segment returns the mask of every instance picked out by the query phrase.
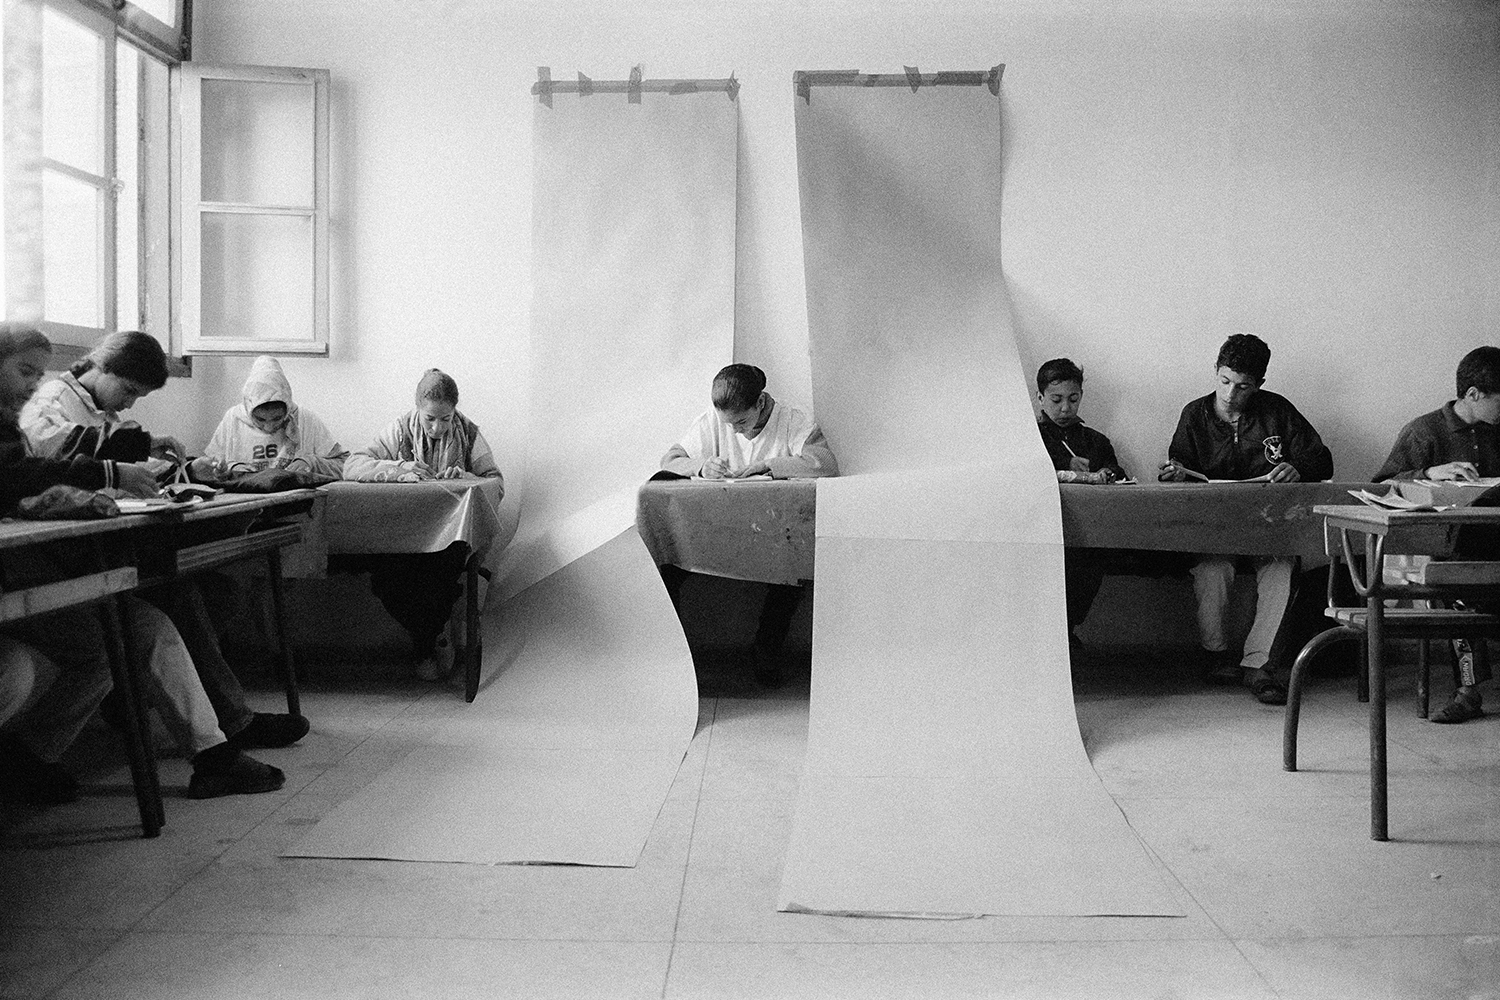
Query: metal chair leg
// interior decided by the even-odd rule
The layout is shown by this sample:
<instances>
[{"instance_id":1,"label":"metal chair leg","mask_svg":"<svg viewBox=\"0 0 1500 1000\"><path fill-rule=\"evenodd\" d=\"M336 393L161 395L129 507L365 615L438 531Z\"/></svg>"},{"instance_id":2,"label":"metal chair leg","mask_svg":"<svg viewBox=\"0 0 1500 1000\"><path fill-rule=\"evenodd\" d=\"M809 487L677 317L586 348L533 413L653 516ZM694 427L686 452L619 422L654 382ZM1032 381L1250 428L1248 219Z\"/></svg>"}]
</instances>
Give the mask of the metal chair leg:
<instances>
[{"instance_id":1,"label":"metal chair leg","mask_svg":"<svg viewBox=\"0 0 1500 1000\"><path fill-rule=\"evenodd\" d=\"M478 586L480 557L478 553L471 553L465 564L465 588L466 594L465 643L463 652L465 673L465 703L472 703L477 695L480 679L482 660L478 599Z\"/></svg>"},{"instance_id":2,"label":"metal chair leg","mask_svg":"<svg viewBox=\"0 0 1500 1000\"><path fill-rule=\"evenodd\" d=\"M1356 630L1340 625L1323 631L1308 642L1298 654L1293 664L1289 681L1286 709L1284 714L1283 765L1286 771L1296 771L1297 738L1300 713L1301 692L1304 673L1309 662L1315 654L1338 639L1358 634Z\"/></svg>"}]
</instances>

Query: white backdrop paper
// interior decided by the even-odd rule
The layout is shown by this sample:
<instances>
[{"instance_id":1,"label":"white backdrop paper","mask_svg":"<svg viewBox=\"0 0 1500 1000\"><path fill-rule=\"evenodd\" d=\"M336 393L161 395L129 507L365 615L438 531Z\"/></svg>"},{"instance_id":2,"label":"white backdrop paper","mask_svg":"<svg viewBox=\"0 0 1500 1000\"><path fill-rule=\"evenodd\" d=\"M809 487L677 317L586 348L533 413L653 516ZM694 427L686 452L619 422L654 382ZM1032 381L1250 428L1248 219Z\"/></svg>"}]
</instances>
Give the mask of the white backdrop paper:
<instances>
[{"instance_id":1,"label":"white backdrop paper","mask_svg":"<svg viewBox=\"0 0 1500 1000\"><path fill-rule=\"evenodd\" d=\"M781 909L841 913L922 915L1178 913L1153 863L1090 767L1076 726L1067 653L1060 511L1055 478L1036 430L1010 324L1000 264L999 101L984 88L815 87L796 109L813 380L820 420L848 476L819 482L814 656L808 751L781 891Z\"/></svg>"},{"instance_id":2,"label":"white backdrop paper","mask_svg":"<svg viewBox=\"0 0 1500 1000\"><path fill-rule=\"evenodd\" d=\"M634 525L634 492L704 404L712 375L732 358L737 107L723 92L674 95L647 92L639 105L620 94L554 97L552 107L536 105L534 124L534 288L528 453L519 531L500 564L498 595L485 619L485 679L476 703L465 707L445 691L424 702L429 725L409 727L402 760L324 820L291 854L482 862L551 862L627 866L635 864L696 727L697 694L691 657L674 609Z\"/></svg>"}]
</instances>

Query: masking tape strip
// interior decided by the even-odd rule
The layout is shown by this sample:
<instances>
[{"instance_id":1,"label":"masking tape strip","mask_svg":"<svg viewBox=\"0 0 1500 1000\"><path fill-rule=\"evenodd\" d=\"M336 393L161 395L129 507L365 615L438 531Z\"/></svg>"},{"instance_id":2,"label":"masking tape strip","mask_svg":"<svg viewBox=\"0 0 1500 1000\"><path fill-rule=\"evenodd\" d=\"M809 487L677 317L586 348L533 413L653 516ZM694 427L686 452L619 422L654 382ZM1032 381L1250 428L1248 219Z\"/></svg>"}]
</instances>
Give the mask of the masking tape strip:
<instances>
[{"instance_id":1,"label":"masking tape strip","mask_svg":"<svg viewBox=\"0 0 1500 1000\"><path fill-rule=\"evenodd\" d=\"M901 86L909 87L914 93L922 86L986 86L992 94L998 96L1005 64L998 64L985 71L950 71L922 74L916 67L904 66L902 74L864 74L856 70L812 71L799 70L794 72L794 90L797 96L810 103L811 87L815 85L826 86L857 86L868 87Z\"/></svg>"},{"instance_id":2,"label":"masking tape strip","mask_svg":"<svg viewBox=\"0 0 1500 1000\"><path fill-rule=\"evenodd\" d=\"M741 84L733 75L726 79L639 80L639 84L633 80L606 81L594 80L579 72L579 82L552 80L545 76L532 86L531 93L537 96L542 104L551 107L551 94L577 93L581 98L596 94L626 94L628 103L639 103L635 96L648 92L676 95L703 92L724 92L732 102L736 101Z\"/></svg>"}]
</instances>

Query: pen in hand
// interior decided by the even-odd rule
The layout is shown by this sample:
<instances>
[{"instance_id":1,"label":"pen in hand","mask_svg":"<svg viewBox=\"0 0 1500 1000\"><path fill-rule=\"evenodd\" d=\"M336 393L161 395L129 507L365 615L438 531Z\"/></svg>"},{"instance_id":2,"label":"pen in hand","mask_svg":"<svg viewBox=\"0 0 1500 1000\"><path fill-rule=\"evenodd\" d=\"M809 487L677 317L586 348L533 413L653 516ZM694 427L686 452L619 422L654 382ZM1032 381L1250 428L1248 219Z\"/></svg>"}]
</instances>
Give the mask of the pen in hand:
<instances>
[{"instance_id":1,"label":"pen in hand","mask_svg":"<svg viewBox=\"0 0 1500 1000\"><path fill-rule=\"evenodd\" d=\"M1205 482L1209 482L1209 477L1197 471L1182 466L1169 459L1161 464L1158 479L1162 481L1180 481L1190 478Z\"/></svg>"}]
</instances>

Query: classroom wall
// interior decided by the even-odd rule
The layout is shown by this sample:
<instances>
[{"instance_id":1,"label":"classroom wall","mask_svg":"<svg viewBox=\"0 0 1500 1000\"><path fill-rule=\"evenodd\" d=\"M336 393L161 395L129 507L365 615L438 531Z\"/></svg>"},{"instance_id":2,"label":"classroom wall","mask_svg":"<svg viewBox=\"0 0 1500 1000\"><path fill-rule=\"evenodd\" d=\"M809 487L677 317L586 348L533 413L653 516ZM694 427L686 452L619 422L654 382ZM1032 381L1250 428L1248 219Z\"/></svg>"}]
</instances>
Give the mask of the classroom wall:
<instances>
[{"instance_id":1,"label":"classroom wall","mask_svg":"<svg viewBox=\"0 0 1500 1000\"><path fill-rule=\"evenodd\" d=\"M736 357L765 367L776 395L811 404L791 88L793 69L977 69L1004 62L1004 267L1027 365L1067 354L1089 375L1085 417L1113 437L1127 466L1145 472L1161 458L1183 402L1209 391L1214 354L1226 333L1256 331L1274 348L1267 387L1291 396L1333 447L1339 478L1367 478L1405 420L1450 398L1455 361L1471 346L1500 339L1500 4L1478 0L1274 0L1149 2L806 0L521 3L504 0L197 0L199 59L329 68L332 72L332 357L285 361L299 397L316 408L346 443L360 445L406 405L421 369L437 364L458 376L465 410L485 427L513 483L523 454L529 294L531 85L541 64L558 77L622 78L640 61L650 77L725 77L732 69L742 84ZM224 407L234 402L249 359L197 359L192 378L139 405L142 422L202 445Z\"/></svg>"}]
</instances>

